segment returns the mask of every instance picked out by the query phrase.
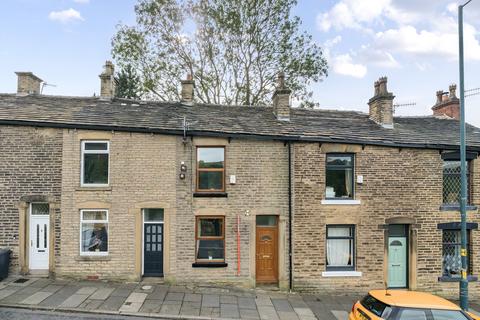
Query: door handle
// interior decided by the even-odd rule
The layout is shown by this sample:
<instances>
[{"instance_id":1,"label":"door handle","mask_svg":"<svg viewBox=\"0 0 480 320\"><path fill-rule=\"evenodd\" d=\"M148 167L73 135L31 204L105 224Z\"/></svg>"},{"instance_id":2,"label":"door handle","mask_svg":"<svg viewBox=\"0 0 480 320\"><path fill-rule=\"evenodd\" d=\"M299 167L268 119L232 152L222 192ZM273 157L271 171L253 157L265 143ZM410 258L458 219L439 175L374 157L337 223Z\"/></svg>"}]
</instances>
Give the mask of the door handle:
<instances>
[{"instance_id":1,"label":"door handle","mask_svg":"<svg viewBox=\"0 0 480 320\"><path fill-rule=\"evenodd\" d=\"M263 258L269 258L271 256L267 255L263 255Z\"/></svg>"}]
</instances>

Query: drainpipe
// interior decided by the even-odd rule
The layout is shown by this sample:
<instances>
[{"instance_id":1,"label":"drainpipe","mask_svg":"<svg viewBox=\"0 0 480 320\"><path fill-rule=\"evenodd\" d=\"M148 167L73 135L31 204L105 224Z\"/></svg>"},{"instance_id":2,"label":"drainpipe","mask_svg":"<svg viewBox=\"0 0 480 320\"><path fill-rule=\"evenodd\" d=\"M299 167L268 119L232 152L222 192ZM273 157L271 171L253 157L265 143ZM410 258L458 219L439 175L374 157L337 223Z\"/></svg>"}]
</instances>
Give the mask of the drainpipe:
<instances>
[{"instance_id":1,"label":"drainpipe","mask_svg":"<svg viewBox=\"0 0 480 320\"><path fill-rule=\"evenodd\" d=\"M241 257L240 238L240 215L237 214L237 254L237 276L240 276L241 266Z\"/></svg>"},{"instance_id":2,"label":"drainpipe","mask_svg":"<svg viewBox=\"0 0 480 320\"><path fill-rule=\"evenodd\" d=\"M291 166L292 162L291 157L291 144L292 143L288 142L288 194L289 226L288 230L289 240L289 291L291 292L293 288L293 281L292 277L293 273L292 269L293 265L292 246L292 189L291 185L292 181L292 173Z\"/></svg>"}]
</instances>

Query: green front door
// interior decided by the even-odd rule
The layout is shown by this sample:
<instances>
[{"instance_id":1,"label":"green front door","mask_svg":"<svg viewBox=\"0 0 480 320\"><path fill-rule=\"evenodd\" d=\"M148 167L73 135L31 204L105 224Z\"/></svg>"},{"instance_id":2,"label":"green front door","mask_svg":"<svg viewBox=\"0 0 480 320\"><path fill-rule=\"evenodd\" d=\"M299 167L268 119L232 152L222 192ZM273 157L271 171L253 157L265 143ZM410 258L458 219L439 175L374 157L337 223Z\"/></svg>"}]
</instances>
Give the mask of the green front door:
<instances>
[{"instance_id":1,"label":"green front door","mask_svg":"<svg viewBox=\"0 0 480 320\"><path fill-rule=\"evenodd\" d=\"M388 244L388 287L393 288L403 288L407 287L407 237L389 237Z\"/></svg>"}]
</instances>

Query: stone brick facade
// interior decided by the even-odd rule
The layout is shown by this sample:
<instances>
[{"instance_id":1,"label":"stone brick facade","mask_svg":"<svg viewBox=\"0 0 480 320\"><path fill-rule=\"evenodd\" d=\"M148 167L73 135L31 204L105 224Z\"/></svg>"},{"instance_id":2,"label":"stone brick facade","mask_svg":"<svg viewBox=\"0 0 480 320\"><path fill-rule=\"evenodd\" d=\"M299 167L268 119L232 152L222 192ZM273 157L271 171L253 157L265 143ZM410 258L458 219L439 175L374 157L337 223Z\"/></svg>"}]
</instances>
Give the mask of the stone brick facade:
<instances>
[{"instance_id":1,"label":"stone brick facade","mask_svg":"<svg viewBox=\"0 0 480 320\"><path fill-rule=\"evenodd\" d=\"M195 138L183 145L179 139L177 158L177 164L184 160L189 169L186 179L177 184L177 233L176 240L177 248L175 277L178 281L199 281L236 282L246 286L253 286L255 282L255 228L257 215L279 215L279 274L280 286L284 287L288 286L288 252L286 231L288 227L288 158L287 147L281 142L231 139ZM213 268L192 268L192 264L195 260L195 216L218 215L225 216L225 238L227 267L219 269ZM226 192L228 197L219 198L195 197L195 150L196 146L225 146L225 162ZM237 216L240 216L240 275L237 277L237 245L236 234ZM229 184L229 175L236 175L236 184Z\"/></svg>"},{"instance_id":2,"label":"stone brick facade","mask_svg":"<svg viewBox=\"0 0 480 320\"><path fill-rule=\"evenodd\" d=\"M136 270L137 254L139 247L138 233L142 231L136 229L136 221L139 217L142 206L149 208L152 203L156 207L165 208L165 213L175 217L175 190L176 174L175 170L176 138L172 136L112 132L67 130L63 131L63 164L62 187L62 237L63 250L57 269L57 275L80 278L121 279L133 280L139 278ZM101 188L89 187L80 187L81 140L110 140L110 186ZM108 209L108 256L80 256L80 209ZM175 250L175 244L171 243L171 249ZM170 225L175 225L174 218Z\"/></svg>"},{"instance_id":3,"label":"stone brick facade","mask_svg":"<svg viewBox=\"0 0 480 320\"><path fill-rule=\"evenodd\" d=\"M294 149L294 252L294 288L301 291L344 292L363 292L372 288L383 288L386 280L386 227L390 221L399 220L410 221L410 261L409 288L414 289L426 290L446 295L458 294L458 282L452 283L440 282L438 278L442 275L442 231L437 228L438 223L454 222L459 221L459 212L441 211L442 199L442 160L438 150L430 150L368 146L357 146L326 144L296 143ZM354 205L322 204L325 194L325 169L326 155L330 152L347 152L355 154L355 175L363 175L363 184L355 184L355 199L361 202ZM326 227L330 224L355 224L356 270L361 272L361 276L329 277L321 275L326 269ZM472 230L472 254L473 275L478 275L480 268L480 260L476 252L480 249L479 230ZM474 162L473 185L473 204L480 203L478 187L480 160ZM470 285L470 291L475 298L480 296L480 286L473 281ZM480 216L478 211L469 211L468 222L478 222Z\"/></svg>"},{"instance_id":4,"label":"stone brick facade","mask_svg":"<svg viewBox=\"0 0 480 320\"><path fill-rule=\"evenodd\" d=\"M284 287L288 283L286 235L288 208L288 167L286 147L282 142L237 140L202 138L189 139L184 143L181 137L135 133L64 130L63 135L62 218L62 255L57 268L57 274L61 276L81 278L120 279L137 280L141 275L141 238L138 218L141 208L156 207L165 208L165 278L172 282L199 281L232 282L251 287L255 282L255 216L260 214L279 215L281 228L280 283ZM230 175L236 175L236 185L225 184L228 197L216 198L194 198L196 153L196 146L226 146L226 181ZM227 268L192 268L195 258L195 215L206 215L225 216L225 239ZM80 187L80 146L82 140L110 140L110 186L105 188ZM109 209L109 256L83 256L79 255L80 209ZM237 242L236 237L237 215L240 216L240 274L237 276ZM185 163L188 169L184 181L179 178L181 161Z\"/></svg>"},{"instance_id":5,"label":"stone brick facade","mask_svg":"<svg viewBox=\"0 0 480 320\"><path fill-rule=\"evenodd\" d=\"M12 255L11 272L20 272L19 261L19 239L25 235L19 233L20 203L26 203L34 199L38 201L48 201L54 204L60 202L61 189L62 149L62 131L57 129L11 126L0 126L0 219L1 223L0 234L0 247L9 248L13 251ZM60 212L58 208L53 208L54 216L54 254L57 259L60 254Z\"/></svg>"},{"instance_id":6,"label":"stone brick facade","mask_svg":"<svg viewBox=\"0 0 480 320\"><path fill-rule=\"evenodd\" d=\"M289 275L288 244L288 144L280 141L231 138L187 137L157 134L67 129L52 129L21 126L0 126L0 212L2 223L0 246L13 248L12 272L20 271L19 250L21 203L28 203L29 199L47 199L54 207L54 257L51 271L58 276L86 279L140 280L142 273L142 208L163 208L165 212L164 251L164 278L170 282L199 282L230 283L250 287L255 286L255 239L256 215L276 215L279 219L279 287L288 288ZM409 226L409 288L430 291L448 296L457 294L458 283L438 281L442 271L442 230L438 230L438 223L459 222L458 212L442 210L442 159L440 150L302 142L292 142L293 244L293 290L308 292L362 293L369 289L383 287L386 279L387 225L401 221ZM355 176L363 175L363 183L355 183L355 204L325 204L325 163L327 153L351 153L355 155ZM195 220L197 216L225 216L226 267L214 268L193 266L195 259ZM326 225L347 224L355 226L355 274L333 277L326 274ZM221 197L199 197L196 193L196 147L221 146L225 148L225 194ZM82 140L106 140L110 142L110 184L106 187L84 187L80 185L81 145ZM108 209L109 253L105 256L80 256L80 209ZM471 230L472 275L480 274L480 260L476 254L480 249L479 230ZM480 160L474 160L472 168L472 204L480 204ZM480 287L475 281L469 286L472 297L480 297ZM468 222L478 222L480 215L478 211L469 211ZM179 177L182 162L186 166L185 179ZM237 243L237 221L240 217L240 239ZM230 176L235 176L235 183L230 183ZM240 248L240 260L237 254L238 244Z\"/></svg>"}]
</instances>

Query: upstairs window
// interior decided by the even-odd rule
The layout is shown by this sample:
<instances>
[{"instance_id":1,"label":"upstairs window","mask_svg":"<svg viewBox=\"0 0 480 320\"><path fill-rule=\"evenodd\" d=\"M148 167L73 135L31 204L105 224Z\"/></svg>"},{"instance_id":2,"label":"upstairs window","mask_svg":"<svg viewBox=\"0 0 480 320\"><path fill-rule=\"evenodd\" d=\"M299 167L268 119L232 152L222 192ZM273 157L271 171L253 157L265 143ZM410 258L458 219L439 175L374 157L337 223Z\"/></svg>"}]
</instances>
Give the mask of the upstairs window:
<instances>
[{"instance_id":1,"label":"upstairs window","mask_svg":"<svg viewBox=\"0 0 480 320\"><path fill-rule=\"evenodd\" d=\"M443 203L447 205L459 205L460 201L461 189L461 162L454 160L444 160L443 165ZM467 204L471 203L470 202L470 169L470 162L467 162Z\"/></svg>"},{"instance_id":2,"label":"upstairs window","mask_svg":"<svg viewBox=\"0 0 480 320\"><path fill-rule=\"evenodd\" d=\"M354 199L354 175L354 154L327 154L326 161L326 199Z\"/></svg>"},{"instance_id":3,"label":"upstairs window","mask_svg":"<svg viewBox=\"0 0 480 320\"><path fill-rule=\"evenodd\" d=\"M81 148L82 157L81 162L81 186L108 186L109 182L109 141L82 141Z\"/></svg>"},{"instance_id":4,"label":"upstairs window","mask_svg":"<svg viewBox=\"0 0 480 320\"><path fill-rule=\"evenodd\" d=\"M223 192L225 189L224 181L225 181L225 147L197 147L197 191L202 192Z\"/></svg>"},{"instance_id":5,"label":"upstairs window","mask_svg":"<svg viewBox=\"0 0 480 320\"><path fill-rule=\"evenodd\" d=\"M461 164L459 152L446 152L441 155L443 162L443 204L446 206L459 206L460 202L461 188ZM467 194L467 205L471 204L471 189L472 182L471 178L472 162L477 156L477 153L467 152L466 154Z\"/></svg>"}]
</instances>

